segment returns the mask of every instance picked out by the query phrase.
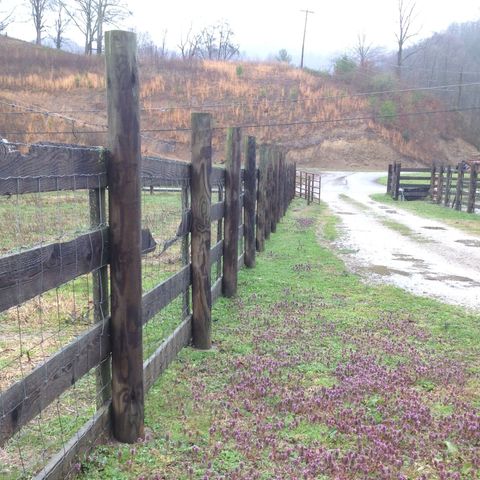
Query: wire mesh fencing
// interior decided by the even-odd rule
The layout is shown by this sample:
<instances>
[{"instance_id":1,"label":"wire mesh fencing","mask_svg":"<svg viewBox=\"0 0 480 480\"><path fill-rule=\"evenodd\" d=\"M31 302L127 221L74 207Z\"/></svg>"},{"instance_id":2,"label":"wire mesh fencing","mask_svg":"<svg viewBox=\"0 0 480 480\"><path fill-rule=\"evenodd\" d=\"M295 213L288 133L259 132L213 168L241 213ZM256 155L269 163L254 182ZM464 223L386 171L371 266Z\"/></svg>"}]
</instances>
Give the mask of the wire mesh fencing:
<instances>
[{"instance_id":1,"label":"wire mesh fencing","mask_svg":"<svg viewBox=\"0 0 480 480\"><path fill-rule=\"evenodd\" d=\"M102 307L108 304L108 287L100 280L107 267L103 266L83 274L85 267L81 254L86 245L96 242L102 247L106 241L106 213L105 196L99 188L88 188L100 184L97 177L58 176L8 177L8 183L15 186L9 194L0 196L0 220L4 226L0 240L1 311L0 318L2 329L0 341L0 417L2 421L2 446L0 450L0 475L9 478L30 478L44 466L53 454L62 449L108 395L109 385L100 383L98 371L92 371L77 382L75 372L71 372L71 387L50 403L43 392L39 394L40 398L33 397L31 389L34 381L37 391L44 392L56 387L51 383L58 372L41 368L50 357L62 355L62 349L96 322L104 320L109 313ZM97 370L109 370L108 354ZM66 180L71 186L70 190L61 189ZM3 441L9 434L14 434L7 442ZM58 368L68 369L68 364Z\"/></svg>"}]
</instances>

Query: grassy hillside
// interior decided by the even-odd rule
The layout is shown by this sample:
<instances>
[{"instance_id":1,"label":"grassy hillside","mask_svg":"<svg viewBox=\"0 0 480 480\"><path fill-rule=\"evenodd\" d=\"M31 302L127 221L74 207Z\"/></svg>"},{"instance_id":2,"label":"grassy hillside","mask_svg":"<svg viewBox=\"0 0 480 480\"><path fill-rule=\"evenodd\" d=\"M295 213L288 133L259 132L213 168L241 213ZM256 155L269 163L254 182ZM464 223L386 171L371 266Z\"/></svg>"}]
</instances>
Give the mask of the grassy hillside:
<instances>
[{"instance_id":1,"label":"grassy hillside","mask_svg":"<svg viewBox=\"0 0 480 480\"><path fill-rule=\"evenodd\" d=\"M188 128L191 110L212 111L217 127L244 124L257 126L245 130L260 141L281 143L289 149L291 158L304 165L328 168L384 168L386 164L401 159L405 164L429 162L434 159L462 159L470 147L456 138L453 131L445 135L444 128L428 123L428 136L421 126L425 119L418 116L416 128L412 125L408 136L386 119L336 122L338 118L370 117L372 112L372 98L352 95L348 85L337 83L331 78L279 64L206 62L190 62L141 58L141 88L142 128L146 130L142 141L145 152L187 158L189 147L189 132L174 130ZM0 59L4 67L0 79L0 112L15 112L15 115L0 115L0 134L12 141L62 141L97 145L106 143L106 134L90 133L103 130L106 124L103 58L87 57L57 51L2 37L0 41ZM214 138L215 161L222 161L225 130L217 129ZM425 109L432 102L423 97L404 109ZM34 112L18 113L32 106L43 113ZM26 132L28 135L14 135L10 132ZM60 115L46 112L65 112ZM266 126L279 123L283 126Z\"/></svg>"}]
</instances>

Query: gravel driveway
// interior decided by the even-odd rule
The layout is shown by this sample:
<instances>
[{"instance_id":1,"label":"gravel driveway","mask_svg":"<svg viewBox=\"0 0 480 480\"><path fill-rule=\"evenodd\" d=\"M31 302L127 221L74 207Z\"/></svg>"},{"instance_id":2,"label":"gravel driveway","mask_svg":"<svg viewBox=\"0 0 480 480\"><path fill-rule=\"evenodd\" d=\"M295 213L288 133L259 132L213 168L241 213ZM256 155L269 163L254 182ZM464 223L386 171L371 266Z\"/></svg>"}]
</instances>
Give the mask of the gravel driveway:
<instances>
[{"instance_id":1,"label":"gravel driveway","mask_svg":"<svg viewBox=\"0 0 480 480\"><path fill-rule=\"evenodd\" d=\"M332 211L341 218L341 234L337 244L341 255L350 269L373 281L393 284L419 295L434 297L444 302L461 305L476 310L480 310L480 238L466 233L438 221L425 219L400 209L390 207L374 201L369 196L374 193L384 193L385 187L374 182L382 173L331 172L322 174L322 200L328 203Z\"/></svg>"}]
</instances>

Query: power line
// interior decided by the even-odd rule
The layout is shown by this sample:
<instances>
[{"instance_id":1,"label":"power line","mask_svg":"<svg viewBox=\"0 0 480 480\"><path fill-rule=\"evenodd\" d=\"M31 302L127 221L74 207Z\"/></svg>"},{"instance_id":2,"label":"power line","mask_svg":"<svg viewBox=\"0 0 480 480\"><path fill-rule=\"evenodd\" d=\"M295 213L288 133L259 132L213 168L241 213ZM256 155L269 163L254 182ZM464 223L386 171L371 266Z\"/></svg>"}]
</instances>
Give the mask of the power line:
<instances>
[{"instance_id":1,"label":"power line","mask_svg":"<svg viewBox=\"0 0 480 480\"><path fill-rule=\"evenodd\" d=\"M480 82L471 82L467 83L447 84L435 86L416 87L401 89L382 90L370 92L363 92L323 96L292 99L276 100L260 99L249 102L244 101L223 103L199 104L190 104L162 107L146 107L139 109L146 112L153 111L167 112L173 110L181 110L219 108L241 106L258 105L267 102L267 106L271 105L280 104L299 103L311 100L336 100L361 97L378 96L389 94L411 93L423 91L432 91L452 88L480 86ZM28 110L24 112L0 112L0 115L8 115L12 114L16 115L29 114L35 113L35 114L60 116L64 113L106 113L106 110L73 110L61 112L55 111L44 111L7 102L0 101L0 103L15 108L22 108ZM62 117L66 120L87 125L106 127L106 124L101 124L91 123L69 117Z\"/></svg>"},{"instance_id":2,"label":"power line","mask_svg":"<svg viewBox=\"0 0 480 480\"><path fill-rule=\"evenodd\" d=\"M398 117L405 117L453 113L459 113L467 111L471 111L480 110L480 106L475 107L470 107L410 112L404 112L393 114L388 114L384 115L374 114L350 117L345 117L323 120L302 120L290 122L239 124L235 127L244 128L270 128L294 126L309 125L316 125L356 121L384 119L392 119ZM71 131L41 131L37 132L5 132L4 136L19 135L43 135L66 134L71 134ZM141 133L178 132L178 133L191 131L190 127L181 127L179 128L169 128L147 129L142 130ZM77 134L108 134L107 130L101 131L78 131ZM224 130L233 126L223 126L213 127L213 130Z\"/></svg>"}]
</instances>

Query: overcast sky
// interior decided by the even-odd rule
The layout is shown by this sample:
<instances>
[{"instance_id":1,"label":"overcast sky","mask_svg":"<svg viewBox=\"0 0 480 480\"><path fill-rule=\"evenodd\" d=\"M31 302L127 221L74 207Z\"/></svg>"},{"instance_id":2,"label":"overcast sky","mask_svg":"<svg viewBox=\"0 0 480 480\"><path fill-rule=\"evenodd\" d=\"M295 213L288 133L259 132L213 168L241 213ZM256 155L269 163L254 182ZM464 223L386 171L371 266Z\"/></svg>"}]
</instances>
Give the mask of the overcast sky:
<instances>
[{"instance_id":1,"label":"overcast sky","mask_svg":"<svg viewBox=\"0 0 480 480\"><path fill-rule=\"evenodd\" d=\"M348 51L355 43L358 34L365 33L369 42L391 49L395 48L395 31L398 21L397 0L296 0L243 0L235 2L230 0L127 0L134 14L122 27L148 32L156 43L161 44L165 28L167 32L166 42L169 49L176 49L181 35L186 33L191 26L196 30L220 20L227 20L235 33L235 38L241 50L250 57L261 59L285 47L297 62L300 55L305 15L299 10L306 9L315 11L308 19L306 50L307 66L319 67L319 60L325 66L328 59L336 54ZM480 0L417 0L415 25L420 34L417 38L430 36L433 32L445 29L450 23L476 20L480 18ZM12 25L7 30L9 35L28 40L36 38L32 23ZM82 45L81 38L71 30L67 34ZM22 8L17 6L17 16L27 19L27 14L21 14ZM14 0L2 0L2 6L10 2L14 5L21 3Z\"/></svg>"}]
</instances>

